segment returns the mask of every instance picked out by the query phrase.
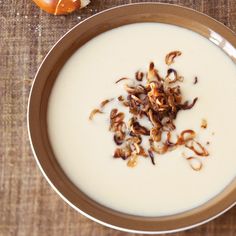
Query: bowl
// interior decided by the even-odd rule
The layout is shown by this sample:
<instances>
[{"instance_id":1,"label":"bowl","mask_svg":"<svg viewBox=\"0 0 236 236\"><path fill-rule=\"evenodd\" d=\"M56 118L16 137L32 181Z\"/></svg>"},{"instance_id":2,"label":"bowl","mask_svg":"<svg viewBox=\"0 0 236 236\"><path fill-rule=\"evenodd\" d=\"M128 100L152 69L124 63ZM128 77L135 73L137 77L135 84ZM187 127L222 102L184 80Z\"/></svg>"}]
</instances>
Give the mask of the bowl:
<instances>
[{"instance_id":1,"label":"bowl","mask_svg":"<svg viewBox=\"0 0 236 236\"><path fill-rule=\"evenodd\" d=\"M54 83L60 70L64 64L73 53L84 44L94 37L104 32L117 27L128 24L142 22L154 22L165 23L180 26L198 33L214 43L219 47L236 63L236 37L233 32L222 24L211 18L194 10L174 5L155 3L143 3L139 4L132 4L118 7L101 12L89 18L77 25L62 37L53 47L43 61L37 73L31 90L28 107L28 130L32 149L37 163L41 171L53 189L59 194L61 198L77 211L89 218L108 227L129 232L150 234L175 232L191 228L207 222L222 214L235 205L236 201L236 179L229 184L221 193L201 206L182 213L168 216L158 217L144 217L131 215L118 212L101 205L88 197L70 181L58 163L51 147L47 130L47 112L48 100Z\"/></svg>"}]
</instances>

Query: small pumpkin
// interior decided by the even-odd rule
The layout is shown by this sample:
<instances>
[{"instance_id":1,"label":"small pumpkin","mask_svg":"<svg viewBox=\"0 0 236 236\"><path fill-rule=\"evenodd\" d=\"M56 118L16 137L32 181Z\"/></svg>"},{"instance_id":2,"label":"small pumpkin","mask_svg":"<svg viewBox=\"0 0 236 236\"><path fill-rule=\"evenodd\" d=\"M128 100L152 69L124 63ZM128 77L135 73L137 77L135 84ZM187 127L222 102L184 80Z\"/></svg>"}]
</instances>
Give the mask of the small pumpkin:
<instances>
[{"instance_id":1,"label":"small pumpkin","mask_svg":"<svg viewBox=\"0 0 236 236\"><path fill-rule=\"evenodd\" d=\"M88 5L90 1L91 0L33 0L41 9L51 14L58 15L65 15L70 13L78 9L80 9Z\"/></svg>"}]
</instances>

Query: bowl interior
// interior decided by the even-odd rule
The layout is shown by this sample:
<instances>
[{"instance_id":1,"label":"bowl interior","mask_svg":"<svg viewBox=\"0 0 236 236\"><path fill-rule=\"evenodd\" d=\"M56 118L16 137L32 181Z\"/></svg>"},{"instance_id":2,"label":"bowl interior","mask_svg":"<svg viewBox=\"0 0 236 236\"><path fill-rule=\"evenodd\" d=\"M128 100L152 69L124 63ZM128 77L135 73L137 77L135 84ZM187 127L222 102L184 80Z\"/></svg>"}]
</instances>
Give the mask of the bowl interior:
<instances>
[{"instance_id":1,"label":"bowl interior","mask_svg":"<svg viewBox=\"0 0 236 236\"><path fill-rule=\"evenodd\" d=\"M28 117L29 130L31 141L37 161L48 180L61 196L72 206L76 209L101 223L121 229L143 232L166 232L178 230L197 225L208 220L218 215L235 204L236 198L236 179L217 196L203 205L199 207L180 214L162 217L142 217L130 215L118 212L103 206L90 199L73 184L64 173L58 164L51 148L47 132L47 109L48 99L55 80L59 71L70 56L80 47L92 38L101 33L111 29L122 25L140 22L154 22L165 23L180 26L194 31L202 35L215 43L236 63L236 37L231 31L221 24L210 18L195 11L185 8L171 5L170 4L136 4L115 8L104 12L92 17L75 27L58 42L49 53L42 64L37 74L32 90L29 104Z\"/></svg>"}]
</instances>

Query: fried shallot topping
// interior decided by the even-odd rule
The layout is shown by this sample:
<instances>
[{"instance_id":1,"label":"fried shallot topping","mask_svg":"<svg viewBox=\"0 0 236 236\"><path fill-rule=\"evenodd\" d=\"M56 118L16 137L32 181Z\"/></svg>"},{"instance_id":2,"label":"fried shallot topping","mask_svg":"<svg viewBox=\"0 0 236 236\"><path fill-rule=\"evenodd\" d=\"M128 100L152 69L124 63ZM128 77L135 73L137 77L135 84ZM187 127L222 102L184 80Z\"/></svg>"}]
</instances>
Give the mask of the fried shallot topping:
<instances>
[{"instance_id":1,"label":"fried shallot topping","mask_svg":"<svg viewBox=\"0 0 236 236\"><path fill-rule=\"evenodd\" d=\"M174 59L179 56L181 56L182 53L179 51L173 51L171 52L166 55L165 62L168 66L174 63Z\"/></svg>"},{"instance_id":2,"label":"fried shallot topping","mask_svg":"<svg viewBox=\"0 0 236 236\"><path fill-rule=\"evenodd\" d=\"M168 69L165 77L161 77L153 62L151 62L146 73L139 71L135 72L134 79L124 77L116 81L116 83L125 80L131 80L134 84L124 84L124 89L127 94L118 96L117 101L125 107L129 111L129 115L126 120L125 113L121 112L116 108L113 108L110 113L110 126L109 130L113 133L113 137L114 141L117 146L113 155L114 158L120 158L127 161L128 167L136 167L139 157L149 157L153 165L156 165L155 158L156 155L161 155L174 150L178 147L181 146L190 150L196 155L201 157L205 157L209 155L208 151L196 139L197 135L194 131L190 129L182 131L179 135L175 134L175 139L173 133L176 128L174 121L178 115L179 111L192 109L195 105L198 99L196 96L191 102L184 100L180 85L184 78L173 68ZM202 162L196 157L191 156L185 158L189 163L192 169L198 171L202 168ZM180 51L172 51L166 55L165 61L168 66L174 64L174 59L182 54ZM100 105L100 109L94 109L91 113L89 119L92 120L93 116L98 113L103 113L102 108L114 99L106 99ZM146 150L142 144L143 138L150 142ZM149 126L142 125L142 121L144 118L149 122ZM194 82L197 83L197 78Z\"/></svg>"},{"instance_id":3,"label":"fried shallot topping","mask_svg":"<svg viewBox=\"0 0 236 236\"><path fill-rule=\"evenodd\" d=\"M92 110L89 116L89 120L92 120L94 116L98 113L102 114L103 112L99 109L96 109Z\"/></svg>"},{"instance_id":4,"label":"fried shallot topping","mask_svg":"<svg viewBox=\"0 0 236 236\"><path fill-rule=\"evenodd\" d=\"M113 100L113 98L111 99L107 99L101 102L100 104L100 108L104 108L107 104Z\"/></svg>"},{"instance_id":5,"label":"fried shallot topping","mask_svg":"<svg viewBox=\"0 0 236 236\"><path fill-rule=\"evenodd\" d=\"M193 156L189 156L189 157L185 155L187 154L183 153L183 156L187 161L190 167L195 171L200 171L202 169L203 165L201 160L197 157Z\"/></svg>"},{"instance_id":6,"label":"fried shallot topping","mask_svg":"<svg viewBox=\"0 0 236 236\"><path fill-rule=\"evenodd\" d=\"M119 79L115 82L116 84L124 80L128 80L128 78L124 77Z\"/></svg>"},{"instance_id":7,"label":"fried shallot topping","mask_svg":"<svg viewBox=\"0 0 236 236\"><path fill-rule=\"evenodd\" d=\"M201 128L206 129L208 124L207 125L207 120L206 119L202 119L201 124Z\"/></svg>"}]
</instances>

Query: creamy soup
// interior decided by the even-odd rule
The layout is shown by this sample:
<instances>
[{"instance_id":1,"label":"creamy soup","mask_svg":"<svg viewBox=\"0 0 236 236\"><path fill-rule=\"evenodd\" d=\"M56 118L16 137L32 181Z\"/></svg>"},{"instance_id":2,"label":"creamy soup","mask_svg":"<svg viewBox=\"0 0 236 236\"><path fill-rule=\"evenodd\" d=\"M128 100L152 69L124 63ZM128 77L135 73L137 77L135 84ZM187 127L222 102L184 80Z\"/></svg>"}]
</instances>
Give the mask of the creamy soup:
<instances>
[{"instance_id":1,"label":"creamy soup","mask_svg":"<svg viewBox=\"0 0 236 236\"><path fill-rule=\"evenodd\" d=\"M153 23L139 23L120 27L104 33L91 40L74 53L64 66L59 74L52 91L49 102L48 113L48 131L53 149L59 163L73 183L91 198L103 205L121 212L144 216L160 216L178 213L197 207L211 199L224 189L235 177L236 173L235 139L236 125L236 67L229 57L215 45L203 37L191 31L178 27L165 24ZM147 70L150 62L154 62L161 75L165 75L167 68L164 61L166 54L174 50L181 50L182 56L175 59L173 66L184 77L184 81L181 85L184 98L189 101L198 96L197 104L190 110L180 111L175 122L177 132L187 129L192 129L196 131L198 140L205 145L211 155L202 158L203 168L199 171L194 171L182 155L183 146L163 155L155 156L156 166L152 165L149 158L138 158L138 165L134 168L128 168L125 160L113 158L115 146L113 139L113 135L109 130L109 113L112 107L121 108L118 103L107 104L103 114L98 114L91 122L88 118L91 111L98 106L102 100L124 94L123 83L115 84L116 80L124 76L132 78L137 70ZM207 129L201 129L201 120L206 118L208 125ZM199 83L193 84L196 75Z\"/></svg>"}]
</instances>

